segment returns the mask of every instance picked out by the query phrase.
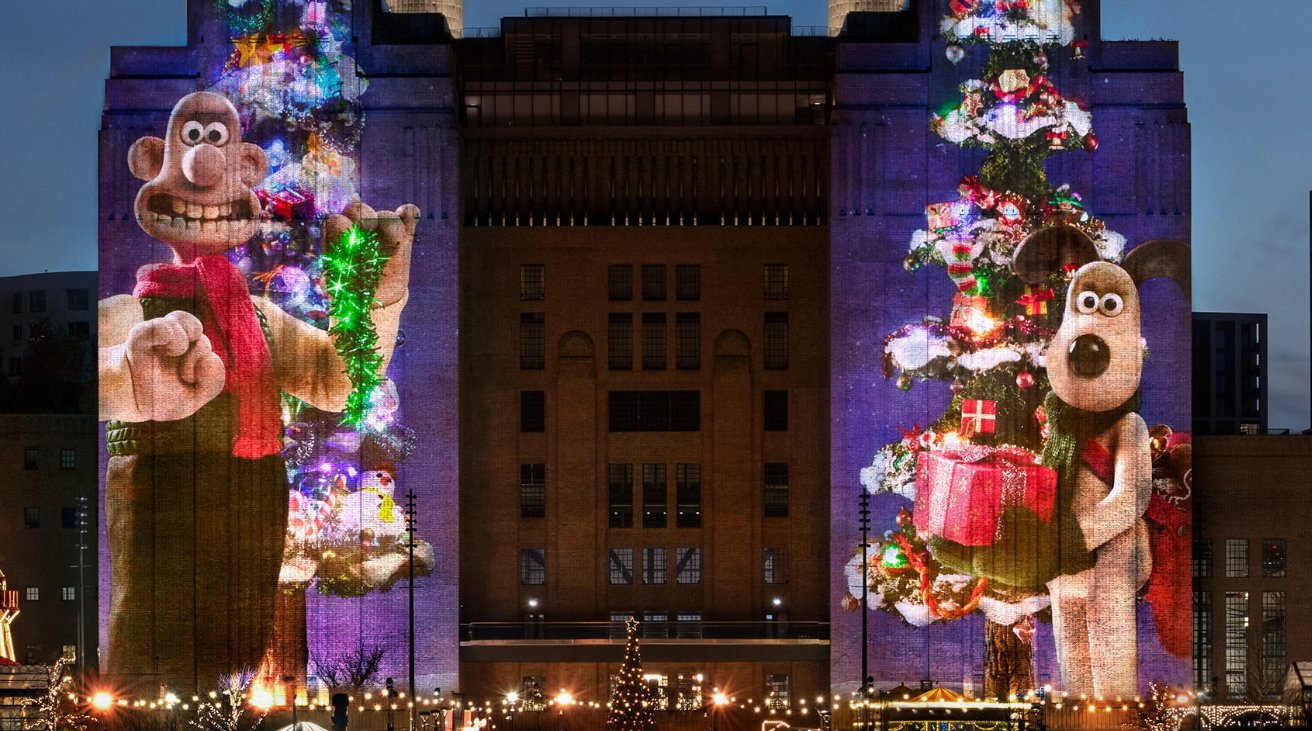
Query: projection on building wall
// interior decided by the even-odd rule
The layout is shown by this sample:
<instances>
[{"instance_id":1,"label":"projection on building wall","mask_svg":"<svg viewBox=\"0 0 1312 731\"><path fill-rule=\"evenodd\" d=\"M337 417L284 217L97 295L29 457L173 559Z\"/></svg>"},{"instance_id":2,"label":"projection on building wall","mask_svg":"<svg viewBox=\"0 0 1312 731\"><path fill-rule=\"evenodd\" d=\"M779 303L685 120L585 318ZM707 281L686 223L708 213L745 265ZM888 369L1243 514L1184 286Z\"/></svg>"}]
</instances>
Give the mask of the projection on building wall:
<instances>
[{"instance_id":1,"label":"projection on building wall","mask_svg":"<svg viewBox=\"0 0 1312 731\"><path fill-rule=\"evenodd\" d=\"M404 495L429 483L406 486L405 463L419 440L401 421L402 406L388 368L407 298L411 246L420 212L412 205L377 212L359 200L354 158L364 123L359 96L366 88L342 42L349 37L349 2L285 2L297 12L267 13L270 3L215 3L216 22L232 37L232 56L212 74L209 89L159 103L174 105L165 127L137 139L121 164L142 182L133 211L146 239L102 249L103 270L125 271L123 260L142 265L134 281L105 283L112 295L100 303L100 390L108 457L103 484L109 572L102 596L109 597L102 653L103 671L146 687L213 689L227 676L254 672L253 686L285 701L289 676L303 698L312 676L323 685L347 685L371 659L385 668L404 668L406 619L403 587L412 569L421 580L435 569L434 548L408 527Z\"/></svg>"},{"instance_id":2,"label":"projection on building wall","mask_svg":"<svg viewBox=\"0 0 1312 731\"><path fill-rule=\"evenodd\" d=\"M1097 217L1098 202L1047 176L1045 160L1066 155L1101 155L1092 112L1057 89L1058 64L1082 64L1075 2L953 2L941 25L950 61L983 55L982 74L974 79L959 66L960 96L930 120L937 137L986 154L962 159L980 161L950 200L927 206L928 225L913 235L900 277L919 280L914 286L882 281L879 286L921 294L889 299L905 311L884 315L901 324L864 350L886 378L869 435L862 435L870 462L858 475L872 509L868 544L863 552L858 515L837 515L832 540L842 545L841 564L833 568L838 601L853 617L865 610L872 630L865 661L878 689L922 679L1001 699L1046 687L1106 699L1134 697L1155 681L1186 682L1190 648L1190 439L1179 423L1161 424L1143 407L1144 372L1188 354L1189 248L1177 240L1130 241ZM835 685L854 677L861 647L847 619L834 624ZM1146 342L1140 322L1170 322L1180 341Z\"/></svg>"}]
</instances>

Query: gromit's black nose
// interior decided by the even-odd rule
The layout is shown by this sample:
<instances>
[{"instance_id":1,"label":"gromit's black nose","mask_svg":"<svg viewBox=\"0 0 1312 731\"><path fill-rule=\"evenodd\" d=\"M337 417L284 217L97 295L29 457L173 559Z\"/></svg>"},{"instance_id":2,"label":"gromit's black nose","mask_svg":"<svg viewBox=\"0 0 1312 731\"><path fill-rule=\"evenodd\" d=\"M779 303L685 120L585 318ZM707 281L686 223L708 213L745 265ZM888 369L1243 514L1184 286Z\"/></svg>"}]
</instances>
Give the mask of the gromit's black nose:
<instances>
[{"instance_id":1,"label":"gromit's black nose","mask_svg":"<svg viewBox=\"0 0 1312 731\"><path fill-rule=\"evenodd\" d=\"M1070 369L1075 375L1085 378L1095 378L1101 375L1108 369L1111 359L1110 350L1105 341L1095 335L1086 334L1078 337L1071 343L1067 356Z\"/></svg>"}]
</instances>

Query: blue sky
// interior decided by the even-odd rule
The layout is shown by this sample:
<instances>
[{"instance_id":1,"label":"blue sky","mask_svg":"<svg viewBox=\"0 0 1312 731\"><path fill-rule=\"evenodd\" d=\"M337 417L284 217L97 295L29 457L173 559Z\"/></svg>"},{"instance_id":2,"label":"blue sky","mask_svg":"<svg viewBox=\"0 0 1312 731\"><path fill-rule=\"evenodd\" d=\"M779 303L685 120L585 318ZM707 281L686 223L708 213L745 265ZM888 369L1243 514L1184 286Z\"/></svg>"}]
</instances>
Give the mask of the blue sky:
<instances>
[{"instance_id":1,"label":"blue sky","mask_svg":"<svg viewBox=\"0 0 1312 731\"><path fill-rule=\"evenodd\" d=\"M1312 424L1309 408L1309 191L1312 187L1312 137L1306 133L1312 102L1305 79L1312 77L1312 59L1306 51L1306 28L1312 27L1312 3L1289 0L1244 4L1187 2L1180 0L1102 0L1103 36L1110 39L1179 39L1193 136L1193 236L1196 310L1268 312L1271 319L1271 426L1302 430ZM10 101L0 119L0 203L0 276L33 272L95 268L97 136L110 45L175 45L185 42L185 0L116 0L99 3L4 2L0 10L0 27L11 29L0 49L0 67L8 71ZM525 4L518 0L466 0L466 26L495 26L502 15L521 15ZM824 0L767 2L771 13L791 15L797 25L820 26L827 22ZM576 3L557 0L542 5L709 5L705 0L650 2L611 0Z\"/></svg>"}]
</instances>

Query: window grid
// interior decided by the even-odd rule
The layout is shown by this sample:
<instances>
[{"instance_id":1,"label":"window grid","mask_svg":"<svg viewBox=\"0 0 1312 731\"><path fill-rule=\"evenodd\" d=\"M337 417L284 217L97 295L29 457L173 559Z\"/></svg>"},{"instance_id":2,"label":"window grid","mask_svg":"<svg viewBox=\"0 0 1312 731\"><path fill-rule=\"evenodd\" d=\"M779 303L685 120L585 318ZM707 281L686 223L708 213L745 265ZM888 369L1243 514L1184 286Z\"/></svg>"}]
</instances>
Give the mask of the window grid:
<instances>
[{"instance_id":1,"label":"window grid","mask_svg":"<svg viewBox=\"0 0 1312 731\"><path fill-rule=\"evenodd\" d=\"M29 586L25 588L25 601L32 602L40 600L40 588L35 586Z\"/></svg>"},{"instance_id":2,"label":"window grid","mask_svg":"<svg viewBox=\"0 0 1312 731\"><path fill-rule=\"evenodd\" d=\"M667 466L663 464L644 464L642 468L643 474L643 528L665 528L667 523Z\"/></svg>"},{"instance_id":3,"label":"window grid","mask_svg":"<svg viewBox=\"0 0 1312 731\"><path fill-rule=\"evenodd\" d=\"M685 585L694 584L700 584L702 579L701 572L701 547L683 547L676 549L677 562L676 567L676 583Z\"/></svg>"},{"instance_id":4,"label":"window grid","mask_svg":"<svg viewBox=\"0 0 1312 731\"><path fill-rule=\"evenodd\" d=\"M63 470L71 470L76 468L76 451L73 449L61 449L60 456L60 468Z\"/></svg>"},{"instance_id":5,"label":"window grid","mask_svg":"<svg viewBox=\"0 0 1312 731\"><path fill-rule=\"evenodd\" d=\"M543 264L526 264L520 266L520 300L525 301L540 301L545 299L545 269Z\"/></svg>"},{"instance_id":6,"label":"window grid","mask_svg":"<svg viewBox=\"0 0 1312 731\"><path fill-rule=\"evenodd\" d=\"M764 353L764 367L768 370L779 370L788 368L789 355L788 350L788 314L780 312L769 312L765 314L764 329L765 338Z\"/></svg>"},{"instance_id":7,"label":"window grid","mask_svg":"<svg viewBox=\"0 0 1312 731\"><path fill-rule=\"evenodd\" d=\"M73 311L88 311L90 302L89 291L85 288L69 288L66 292L68 310Z\"/></svg>"},{"instance_id":8,"label":"window grid","mask_svg":"<svg viewBox=\"0 0 1312 731\"><path fill-rule=\"evenodd\" d=\"M530 433L545 432L545 391L520 391L520 431Z\"/></svg>"},{"instance_id":9,"label":"window grid","mask_svg":"<svg viewBox=\"0 0 1312 731\"><path fill-rule=\"evenodd\" d=\"M1262 576L1266 578L1281 578L1286 576L1286 539L1274 538L1267 538L1262 540Z\"/></svg>"},{"instance_id":10,"label":"window grid","mask_svg":"<svg viewBox=\"0 0 1312 731\"><path fill-rule=\"evenodd\" d=\"M788 300L788 264L766 264L765 269L765 288L764 295L766 300Z\"/></svg>"},{"instance_id":11,"label":"window grid","mask_svg":"<svg viewBox=\"0 0 1312 731\"><path fill-rule=\"evenodd\" d=\"M1214 690L1210 688L1212 676L1212 656L1213 652L1212 641L1214 629L1211 592L1197 589L1193 593L1193 645L1192 652L1195 688Z\"/></svg>"},{"instance_id":12,"label":"window grid","mask_svg":"<svg viewBox=\"0 0 1312 731\"><path fill-rule=\"evenodd\" d=\"M608 583L612 585L633 585L633 548L610 548L608 552Z\"/></svg>"},{"instance_id":13,"label":"window grid","mask_svg":"<svg viewBox=\"0 0 1312 731\"><path fill-rule=\"evenodd\" d=\"M695 264L676 265L676 300L693 301L700 299L700 266Z\"/></svg>"},{"instance_id":14,"label":"window grid","mask_svg":"<svg viewBox=\"0 0 1312 731\"><path fill-rule=\"evenodd\" d=\"M653 710L667 710L669 706L668 674L645 672L642 679L647 695L644 705ZM666 638L669 630L661 630L666 627L665 620L660 620L659 624L647 624L644 620L643 633L643 638ZM662 614L650 615L656 617L666 617Z\"/></svg>"},{"instance_id":15,"label":"window grid","mask_svg":"<svg viewBox=\"0 0 1312 731\"><path fill-rule=\"evenodd\" d=\"M1247 539L1226 539L1225 546L1226 578L1246 578L1249 574L1249 543Z\"/></svg>"},{"instance_id":16,"label":"window grid","mask_svg":"<svg viewBox=\"0 0 1312 731\"><path fill-rule=\"evenodd\" d=\"M76 601L76 586L61 586L61 601Z\"/></svg>"},{"instance_id":17,"label":"window grid","mask_svg":"<svg viewBox=\"0 0 1312 731\"><path fill-rule=\"evenodd\" d=\"M665 613L644 613L642 619L642 637L646 639L667 639L669 635L668 620L668 615Z\"/></svg>"},{"instance_id":18,"label":"window grid","mask_svg":"<svg viewBox=\"0 0 1312 731\"><path fill-rule=\"evenodd\" d=\"M531 675L522 677L521 687L519 696L525 710L541 711L546 708L546 696L547 680L545 675Z\"/></svg>"},{"instance_id":19,"label":"window grid","mask_svg":"<svg viewBox=\"0 0 1312 731\"><path fill-rule=\"evenodd\" d=\"M770 709L783 710L788 708L790 703L790 677L786 674L767 674L765 678L765 691L766 697L765 706Z\"/></svg>"},{"instance_id":20,"label":"window grid","mask_svg":"<svg viewBox=\"0 0 1312 731\"><path fill-rule=\"evenodd\" d=\"M676 675L676 691L675 701L677 710L688 711L699 711L703 709L704 699L702 688L702 675L688 672L681 672Z\"/></svg>"},{"instance_id":21,"label":"window grid","mask_svg":"<svg viewBox=\"0 0 1312 731\"><path fill-rule=\"evenodd\" d=\"M642 265L642 299L648 301L662 301L666 299L666 265Z\"/></svg>"},{"instance_id":22,"label":"window grid","mask_svg":"<svg viewBox=\"0 0 1312 731\"><path fill-rule=\"evenodd\" d=\"M699 463L681 463L676 466L676 528L699 528L701 524L701 472Z\"/></svg>"},{"instance_id":23,"label":"window grid","mask_svg":"<svg viewBox=\"0 0 1312 731\"><path fill-rule=\"evenodd\" d=\"M1248 610L1249 596L1248 592L1227 592L1225 596L1225 626L1224 630L1225 648L1225 673L1226 695L1229 699L1243 698L1246 694L1248 675L1248 636L1249 615Z\"/></svg>"},{"instance_id":24,"label":"window grid","mask_svg":"<svg viewBox=\"0 0 1312 731\"><path fill-rule=\"evenodd\" d=\"M522 585L544 585L546 576L545 559L545 548L523 548L520 555L520 580Z\"/></svg>"},{"instance_id":25,"label":"window grid","mask_svg":"<svg viewBox=\"0 0 1312 731\"><path fill-rule=\"evenodd\" d=\"M39 452L37 448L33 447L29 447L24 449L24 470L35 470L39 469Z\"/></svg>"},{"instance_id":26,"label":"window grid","mask_svg":"<svg viewBox=\"0 0 1312 731\"><path fill-rule=\"evenodd\" d=\"M667 555L665 547L644 547L643 552L643 583L651 585L664 585L667 580Z\"/></svg>"},{"instance_id":27,"label":"window grid","mask_svg":"<svg viewBox=\"0 0 1312 731\"><path fill-rule=\"evenodd\" d=\"M676 368L682 370L696 370L700 368L701 341L700 336L700 313L676 313Z\"/></svg>"},{"instance_id":28,"label":"window grid","mask_svg":"<svg viewBox=\"0 0 1312 731\"><path fill-rule=\"evenodd\" d=\"M632 300L633 292L633 270L631 265L609 265L608 270L608 299L612 301L627 301Z\"/></svg>"},{"instance_id":29,"label":"window grid","mask_svg":"<svg viewBox=\"0 0 1312 731\"><path fill-rule=\"evenodd\" d=\"M701 626L702 616L700 612L684 612L676 614L676 634L679 639L700 639L702 636L702 628Z\"/></svg>"},{"instance_id":30,"label":"window grid","mask_svg":"<svg viewBox=\"0 0 1312 731\"><path fill-rule=\"evenodd\" d=\"M613 370L632 370L633 354L633 342L632 329L633 319L631 313L610 313L608 317L608 369Z\"/></svg>"},{"instance_id":31,"label":"window grid","mask_svg":"<svg viewBox=\"0 0 1312 731\"><path fill-rule=\"evenodd\" d=\"M633 464L609 464L607 468L608 480L609 513L608 526L612 528L633 528Z\"/></svg>"},{"instance_id":32,"label":"window grid","mask_svg":"<svg viewBox=\"0 0 1312 731\"><path fill-rule=\"evenodd\" d=\"M525 370L543 370L545 366L545 313L536 313L521 313L520 320L520 369Z\"/></svg>"},{"instance_id":33,"label":"window grid","mask_svg":"<svg viewBox=\"0 0 1312 731\"><path fill-rule=\"evenodd\" d=\"M789 513L789 487L788 464L784 463L765 463L764 468L764 517L787 517Z\"/></svg>"},{"instance_id":34,"label":"window grid","mask_svg":"<svg viewBox=\"0 0 1312 731\"><path fill-rule=\"evenodd\" d=\"M29 291L29 312L34 313L41 313L46 311L46 291Z\"/></svg>"},{"instance_id":35,"label":"window grid","mask_svg":"<svg viewBox=\"0 0 1312 731\"><path fill-rule=\"evenodd\" d=\"M1192 568L1192 574L1194 578L1211 578L1213 558L1212 543L1210 539L1196 539L1193 545Z\"/></svg>"},{"instance_id":36,"label":"window grid","mask_svg":"<svg viewBox=\"0 0 1312 731\"><path fill-rule=\"evenodd\" d=\"M528 518L545 517L546 500L545 469L545 464L520 464L520 503L521 517Z\"/></svg>"},{"instance_id":37,"label":"window grid","mask_svg":"<svg viewBox=\"0 0 1312 731\"><path fill-rule=\"evenodd\" d=\"M779 585L787 583L787 562L786 553L779 549L765 548L763 559L763 580L766 585Z\"/></svg>"},{"instance_id":38,"label":"window grid","mask_svg":"<svg viewBox=\"0 0 1312 731\"><path fill-rule=\"evenodd\" d=\"M667 319L665 313L642 313L642 364L644 370L665 370L667 361L666 346L666 323Z\"/></svg>"},{"instance_id":39,"label":"window grid","mask_svg":"<svg viewBox=\"0 0 1312 731\"><path fill-rule=\"evenodd\" d=\"M1285 625L1286 609L1286 591L1262 591L1262 644L1263 690L1268 693L1279 692L1281 680L1286 669L1287 638Z\"/></svg>"}]
</instances>

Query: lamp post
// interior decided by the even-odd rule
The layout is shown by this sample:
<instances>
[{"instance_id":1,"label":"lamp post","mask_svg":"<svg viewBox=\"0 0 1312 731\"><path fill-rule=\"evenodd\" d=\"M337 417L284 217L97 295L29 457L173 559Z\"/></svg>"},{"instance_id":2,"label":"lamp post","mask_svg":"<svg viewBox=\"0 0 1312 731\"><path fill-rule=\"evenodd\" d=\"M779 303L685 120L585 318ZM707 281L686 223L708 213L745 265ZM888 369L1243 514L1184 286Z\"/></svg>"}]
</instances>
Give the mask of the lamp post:
<instances>
[{"instance_id":1,"label":"lamp post","mask_svg":"<svg viewBox=\"0 0 1312 731\"><path fill-rule=\"evenodd\" d=\"M712 694L710 711L711 721L711 731L716 731L718 723L718 716L720 715L722 707L728 704L729 700L726 694L721 691L717 690Z\"/></svg>"},{"instance_id":2,"label":"lamp post","mask_svg":"<svg viewBox=\"0 0 1312 731\"><path fill-rule=\"evenodd\" d=\"M861 530L861 567L862 587L860 611L861 615L861 675L862 680L861 697L861 731L869 731L869 694L873 679L868 673L868 599L869 589L868 536L870 525L869 491L861 486L859 498L859 522Z\"/></svg>"},{"instance_id":3,"label":"lamp post","mask_svg":"<svg viewBox=\"0 0 1312 731\"><path fill-rule=\"evenodd\" d=\"M415 731L415 656L415 563L415 495L412 489L406 494L406 521L408 556L409 561L408 574L408 647L409 653L408 664L409 697L410 701L408 731Z\"/></svg>"},{"instance_id":4,"label":"lamp post","mask_svg":"<svg viewBox=\"0 0 1312 731\"><path fill-rule=\"evenodd\" d=\"M386 727L387 731L395 731L394 722L394 699L397 695L393 678L387 677L385 680L385 694L387 698L387 706Z\"/></svg>"}]
</instances>

